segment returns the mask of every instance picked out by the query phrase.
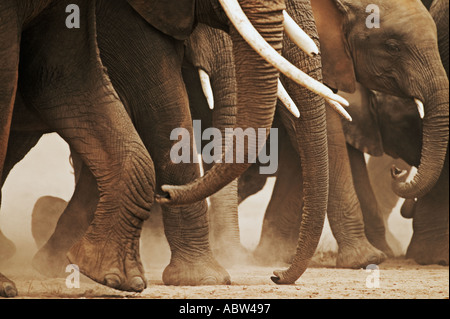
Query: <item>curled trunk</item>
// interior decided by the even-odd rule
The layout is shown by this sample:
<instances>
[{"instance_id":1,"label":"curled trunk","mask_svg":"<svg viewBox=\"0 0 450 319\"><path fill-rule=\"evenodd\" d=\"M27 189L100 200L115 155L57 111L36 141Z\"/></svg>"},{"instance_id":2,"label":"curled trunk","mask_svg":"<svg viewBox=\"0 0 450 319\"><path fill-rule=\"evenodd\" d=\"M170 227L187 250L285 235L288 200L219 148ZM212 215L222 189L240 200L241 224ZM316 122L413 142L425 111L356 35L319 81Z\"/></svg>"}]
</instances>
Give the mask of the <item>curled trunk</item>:
<instances>
[{"instance_id":1,"label":"curled trunk","mask_svg":"<svg viewBox=\"0 0 450 319\"><path fill-rule=\"evenodd\" d=\"M304 183L303 188L303 211L296 253L291 265L286 271L275 271L272 280L279 284L290 284L295 282L304 272L317 247L322 231L327 208L329 171L328 166L328 152L325 105L324 99L297 85L290 80L282 79L287 90L300 110L301 115L300 119L295 119L283 109L282 116L294 147L300 155ZM297 48L285 37L283 45L283 55L295 65L312 77L320 81L322 80L320 56L309 58ZM287 11L302 28L318 43L318 36L311 10L310 2L306 0L289 1Z\"/></svg>"},{"instance_id":2,"label":"curled trunk","mask_svg":"<svg viewBox=\"0 0 450 319\"><path fill-rule=\"evenodd\" d=\"M441 65L439 74L431 74L429 79L423 81L428 84L428 88L423 89L417 94L424 103L425 109L425 116L423 120L423 129L421 159L416 174L410 182L406 182L402 181L405 174L400 173L395 169L392 170L393 179L393 189L396 194L404 198L420 198L427 194L433 187L436 183L441 173L444 163L449 135L449 83L443 67ZM437 60L440 64L440 59Z\"/></svg>"},{"instance_id":3,"label":"curled trunk","mask_svg":"<svg viewBox=\"0 0 450 319\"><path fill-rule=\"evenodd\" d=\"M266 137L272 124L277 96L277 89L278 71L253 50L239 34L234 27L230 26L230 35L232 39L236 69L238 100L236 127L246 130L248 128L266 128ZM162 190L166 193L165 198L158 198L160 203L181 204L193 203L208 197L228 184L244 172L250 165L251 160L246 151L243 155L244 163L225 163L225 156L222 157L222 163L214 165L203 177L185 186L163 186ZM284 7L283 1L273 1L271 5L266 7L264 3L257 5L253 2L248 0L243 0L239 3L253 25L268 43L280 52L283 35L283 18L282 11ZM233 154L241 148L234 144Z\"/></svg>"}]
</instances>

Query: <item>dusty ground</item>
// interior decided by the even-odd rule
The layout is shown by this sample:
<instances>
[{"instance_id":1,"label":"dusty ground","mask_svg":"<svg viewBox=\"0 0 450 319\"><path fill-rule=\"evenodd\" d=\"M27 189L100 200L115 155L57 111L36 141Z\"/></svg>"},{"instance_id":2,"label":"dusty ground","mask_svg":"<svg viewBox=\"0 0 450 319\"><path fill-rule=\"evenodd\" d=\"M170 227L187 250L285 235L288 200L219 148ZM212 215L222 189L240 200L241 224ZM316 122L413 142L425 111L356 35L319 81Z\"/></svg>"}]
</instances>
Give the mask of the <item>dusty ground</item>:
<instances>
[{"instance_id":1,"label":"dusty ground","mask_svg":"<svg viewBox=\"0 0 450 319\"><path fill-rule=\"evenodd\" d=\"M51 135L44 138L34 150L10 174L4 188L0 225L1 229L7 237L14 241L18 250L18 256L7 264L0 266L0 271L16 282L21 298L149 298L176 299L218 298L222 299L237 298L362 298L449 298L449 268L437 265L429 266L420 266L413 262L400 257L383 263L379 267L379 287L368 288L366 284L375 273L369 273L363 270L334 269L336 250L336 243L330 232L328 224L326 224L314 262L295 285L277 286L270 279L272 271L281 267L262 267L249 264L237 266L228 269L233 283L228 286L179 287L164 286L160 277L169 257L167 247L163 245L158 253L151 252L144 246L142 252L150 286L141 294L123 293L101 286L85 278L81 280L80 288L68 289L64 279L47 279L31 268L30 261L36 250L31 234L30 216L33 205L40 196L47 195L58 196L68 201L73 190L73 176L68 161L68 146L57 137ZM264 210L269 198L270 182L265 191L245 201L240 207L241 243L249 249L253 249L258 241ZM390 215L389 228L396 237L396 241L391 243L397 255L403 255L411 237L411 221L402 219L397 210ZM156 255L162 258L156 263L152 257Z\"/></svg>"},{"instance_id":2,"label":"dusty ground","mask_svg":"<svg viewBox=\"0 0 450 319\"><path fill-rule=\"evenodd\" d=\"M21 298L140 298L163 299L280 299L307 299L311 298L326 299L365 298L400 299L423 298L440 299L449 297L449 267L437 266L420 266L411 261L403 259L396 259L385 262L379 266L379 287L368 288L366 281L371 274L363 270L336 269L332 267L333 258L329 257L323 258L317 255L316 261L294 285L284 286L275 285L270 279L274 267L261 267L248 265L236 266L228 270L232 279L232 284L224 286L176 287L163 285L161 278L162 267L147 268L146 276L149 281L149 287L140 294L118 292L95 283L84 277L81 279L80 288L67 289L65 278L55 279L49 279L42 276L30 268L17 267L13 270L9 270L4 273L15 281Z\"/></svg>"}]
</instances>

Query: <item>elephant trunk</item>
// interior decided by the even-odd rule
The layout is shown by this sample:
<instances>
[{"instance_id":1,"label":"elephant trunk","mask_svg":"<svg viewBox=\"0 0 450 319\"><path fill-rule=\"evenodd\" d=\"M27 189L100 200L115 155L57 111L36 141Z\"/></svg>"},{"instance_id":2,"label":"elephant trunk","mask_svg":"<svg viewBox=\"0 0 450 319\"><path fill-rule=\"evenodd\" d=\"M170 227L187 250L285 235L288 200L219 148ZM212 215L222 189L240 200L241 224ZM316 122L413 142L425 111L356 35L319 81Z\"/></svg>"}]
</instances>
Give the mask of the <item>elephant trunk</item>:
<instances>
[{"instance_id":1,"label":"elephant trunk","mask_svg":"<svg viewBox=\"0 0 450 319\"><path fill-rule=\"evenodd\" d=\"M277 91L278 71L249 46L234 27L230 27L230 35L233 42L233 50L236 69L238 104L237 111L236 126L244 131L248 128L266 128L266 139L272 124L277 98ZM243 159L243 163L225 161L225 152L222 157L222 163L216 164L202 177L187 185L181 186L175 186L163 185L162 190L167 193L166 197L160 197L156 199L162 204L187 204L199 201L213 194L228 184L244 172L251 164L253 158L249 157L248 151L233 142L233 153ZM253 25L268 43L280 52L283 36L283 17L284 1L276 1L267 8L262 2L255 6L255 1L243 0L239 2L243 10ZM257 144L253 139L257 136L249 136L248 145ZM237 149L244 149L244 154L235 154Z\"/></svg>"},{"instance_id":2,"label":"elephant trunk","mask_svg":"<svg viewBox=\"0 0 450 319\"><path fill-rule=\"evenodd\" d=\"M303 88L297 86L290 80L284 82L287 90L300 110L301 118L296 120L283 110L284 119L288 118L288 125L287 129L294 147L299 153L301 161L303 178L304 183L303 188L304 203L297 247L295 256L289 269L282 271L275 271L272 280L278 284L292 284L304 273L310 260L313 256L319 242L324 223L328 200L328 182L329 178L327 132L326 123L326 112L324 99ZM309 59L286 38L283 44L283 55L295 65L317 80L322 80L320 55ZM299 25L318 43L318 36L311 10L310 2L306 0L289 1L288 6L288 11Z\"/></svg>"},{"instance_id":3,"label":"elephant trunk","mask_svg":"<svg viewBox=\"0 0 450 319\"><path fill-rule=\"evenodd\" d=\"M427 194L437 182L444 164L449 136L449 81L442 66L439 74L435 74L424 82L428 84L428 89L422 90L423 98L419 93L415 96L424 101L425 111L425 115L423 119L423 128L421 157L417 172L410 182L403 182L406 173L399 170L393 167L392 171L393 183L393 190L399 196L405 198L420 198Z\"/></svg>"}]
</instances>

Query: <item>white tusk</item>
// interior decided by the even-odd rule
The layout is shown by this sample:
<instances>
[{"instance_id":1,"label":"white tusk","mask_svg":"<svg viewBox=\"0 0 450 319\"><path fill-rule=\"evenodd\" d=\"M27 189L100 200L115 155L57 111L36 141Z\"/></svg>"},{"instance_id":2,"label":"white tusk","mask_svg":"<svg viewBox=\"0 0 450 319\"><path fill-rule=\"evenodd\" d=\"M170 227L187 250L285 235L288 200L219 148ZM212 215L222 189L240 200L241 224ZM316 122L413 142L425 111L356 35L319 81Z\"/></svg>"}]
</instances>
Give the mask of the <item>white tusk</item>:
<instances>
[{"instance_id":1,"label":"white tusk","mask_svg":"<svg viewBox=\"0 0 450 319\"><path fill-rule=\"evenodd\" d=\"M202 88L204 94L208 103L210 109L213 110L214 108L214 97L209 75L202 69L199 68L198 71Z\"/></svg>"},{"instance_id":2,"label":"white tusk","mask_svg":"<svg viewBox=\"0 0 450 319\"><path fill-rule=\"evenodd\" d=\"M348 112L338 103L332 100L330 100L326 99L326 100L333 109L346 120L352 122L352 118Z\"/></svg>"},{"instance_id":3,"label":"white tusk","mask_svg":"<svg viewBox=\"0 0 450 319\"><path fill-rule=\"evenodd\" d=\"M284 20L284 27L286 33L289 37L297 46L311 57L315 55L319 54L319 49L315 43L300 27L288 14L285 10L283 10Z\"/></svg>"},{"instance_id":4,"label":"white tusk","mask_svg":"<svg viewBox=\"0 0 450 319\"><path fill-rule=\"evenodd\" d=\"M333 91L318 81L310 77L293 65L283 57L272 47L267 43L254 27L248 19L239 4L237 0L219 0L224 10L228 17L242 37L246 40L251 47L267 61L277 69L295 82L317 94L323 97L337 102L348 107L349 105L348 101L342 97L332 92Z\"/></svg>"},{"instance_id":5,"label":"white tusk","mask_svg":"<svg viewBox=\"0 0 450 319\"><path fill-rule=\"evenodd\" d=\"M280 80L278 80L278 97L280 100L289 111L292 114L297 118L301 117L300 116L300 113L295 103L289 95L282 84Z\"/></svg>"},{"instance_id":6,"label":"white tusk","mask_svg":"<svg viewBox=\"0 0 450 319\"><path fill-rule=\"evenodd\" d=\"M424 107L423 102L416 98L414 98L414 101L416 105L421 119L423 119L425 115Z\"/></svg>"}]
</instances>

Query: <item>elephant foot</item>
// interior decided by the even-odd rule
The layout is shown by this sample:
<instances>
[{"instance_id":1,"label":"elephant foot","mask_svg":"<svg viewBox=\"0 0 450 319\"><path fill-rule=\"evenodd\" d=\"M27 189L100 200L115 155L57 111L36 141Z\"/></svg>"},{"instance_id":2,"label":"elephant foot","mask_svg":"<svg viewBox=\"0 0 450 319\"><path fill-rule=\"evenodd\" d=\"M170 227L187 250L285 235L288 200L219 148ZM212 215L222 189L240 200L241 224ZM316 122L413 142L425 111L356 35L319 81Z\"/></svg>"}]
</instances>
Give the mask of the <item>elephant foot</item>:
<instances>
[{"instance_id":1,"label":"elephant foot","mask_svg":"<svg viewBox=\"0 0 450 319\"><path fill-rule=\"evenodd\" d=\"M0 264L4 261L8 260L9 259L15 254L16 250L14 243L4 236L2 232L0 230Z\"/></svg>"},{"instance_id":2,"label":"elephant foot","mask_svg":"<svg viewBox=\"0 0 450 319\"><path fill-rule=\"evenodd\" d=\"M426 265L437 264L447 266L449 265L449 243L448 236L440 240L433 240L429 239L425 240L424 239L414 235L407 250L406 258L410 258L415 260L418 264L422 265Z\"/></svg>"},{"instance_id":3,"label":"elephant foot","mask_svg":"<svg viewBox=\"0 0 450 319\"><path fill-rule=\"evenodd\" d=\"M370 244L374 246L376 248L380 250L389 258L393 258L395 255L392 249L387 242L385 234L370 234L366 233L367 238Z\"/></svg>"},{"instance_id":4,"label":"elephant foot","mask_svg":"<svg viewBox=\"0 0 450 319\"><path fill-rule=\"evenodd\" d=\"M165 285L184 286L209 285L231 285L231 280L229 274L213 257L204 257L203 260L197 260L194 262L190 262L180 258L172 259L170 263L165 269L163 273L163 281Z\"/></svg>"},{"instance_id":5,"label":"elephant foot","mask_svg":"<svg viewBox=\"0 0 450 319\"><path fill-rule=\"evenodd\" d=\"M16 287L14 283L6 277L0 273L0 297L4 297L9 298L14 297L18 295L18 292Z\"/></svg>"},{"instance_id":6,"label":"elephant foot","mask_svg":"<svg viewBox=\"0 0 450 319\"><path fill-rule=\"evenodd\" d=\"M64 277L68 275L64 271L69 263L66 255L67 251L56 251L50 248L45 244L34 256L32 260L32 264L33 268L43 275L52 278Z\"/></svg>"},{"instance_id":7,"label":"elephant foot","mask_svg":"<svg viewBox=\"0 0 450 319\"><path fill-rule=\"evenodd\" d=\"M79 268L81 273L93 280L108 287L123 291L140 292L146 288L147 284L139 254L139 241L142 224L142 220L138 220L136 217L130 216L130 219L123 223L119 222L119 227L109 230L109 232L94 231L90 228L86 233L69 251L67 256L71 264L76 264Z\"/></svg>"},{"instance_id":8,"label":"elephant foot","mask_svg":"<svg viewBox=\"0 0 450 319\"><path fill-rule=\"evenodd\" d=\"M371 264L379 264L383 262L387 257L385 253L374 247L368 242L364 239L363 241L353 246L349 246L339 247L336 263L336 268L347 268L354 269L365 268Z\"/></svg>"}]
</instances>

